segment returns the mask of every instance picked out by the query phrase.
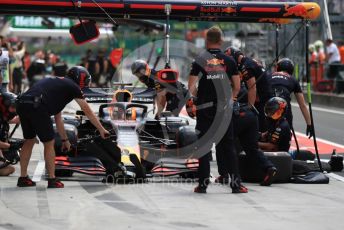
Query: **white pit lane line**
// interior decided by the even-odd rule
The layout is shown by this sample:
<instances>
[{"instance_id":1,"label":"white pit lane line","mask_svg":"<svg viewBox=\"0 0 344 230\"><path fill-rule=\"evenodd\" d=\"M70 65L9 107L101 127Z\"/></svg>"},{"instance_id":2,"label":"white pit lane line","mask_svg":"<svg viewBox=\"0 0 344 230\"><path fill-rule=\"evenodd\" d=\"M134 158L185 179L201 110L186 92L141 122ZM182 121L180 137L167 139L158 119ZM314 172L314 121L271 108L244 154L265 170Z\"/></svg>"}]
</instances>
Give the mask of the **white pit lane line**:
<instances>
[{"instance_id":1,"label":"white pit lane line","mask_svg":"<svg viewBox=\"0 0 344 230\"><path fill-rule=\"evenodd\" d=\"M43 174L45 170L45 161L41 160L40 159L36 167L32 180L36 182L39 182L40 181Z\"/></svg>"},{"instance_id":2,"label":"white pit lane line","mask_svg":"<svg viewBox=\"0 0 344 230\"><path fill-rule=\"evenodd\" d=\"M323 108L316 106L312 106L312 110L324 112L331 113L339 115L344 115L344 112L336 110ZM295 107L299 107L298 103L292 102L291 105Z\"/></svg>"},{"instance_id":3,"label":"white pit lane line","mask_svg":"<svg viewBox=\"0 0 344 230\"><path fill-rule=\"evenodd\" d=\"M334 173L326 173L328 174L324 174L330 177L339 181L344 182L344 177L336 174Z\"/></svg>"},{"instance_id":4,"label":"white pit lane line","mask_svg":"<svg viewBox=\"0 0 344 230\"><path fill-rule=\"evenodd\" d=\"M344 145L343 145L333 142L317 137L316 136L317 141L323 142L323 143L334 146L334 147L343 148L344 148ZM308 136L302 133L295 131L297 132L295 132L297 136L299 136L303 137L308 138Z\"/></svg>"},{"instance_id":5,"label":"white pit lane line","mask_svg":"<svg viewBox=\"0 0 344 230\"><path fill-rule=\"evenodd\" d=\"M326 173L325 175L330 177L339 181L344 182L344 177L336 174L334 173ZM326 163L328 163L329 160L322 159L319 161Z\"/></svg>"}]
</instances>

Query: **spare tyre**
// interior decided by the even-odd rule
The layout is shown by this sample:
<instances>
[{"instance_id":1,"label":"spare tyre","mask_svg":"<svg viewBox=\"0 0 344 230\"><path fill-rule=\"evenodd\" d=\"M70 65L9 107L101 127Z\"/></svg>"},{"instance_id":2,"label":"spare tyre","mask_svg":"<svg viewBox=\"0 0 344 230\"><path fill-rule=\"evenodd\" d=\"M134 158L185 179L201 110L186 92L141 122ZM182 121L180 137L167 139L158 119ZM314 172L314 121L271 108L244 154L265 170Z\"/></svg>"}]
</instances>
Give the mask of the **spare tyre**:
<instances>
[{"instance_id":1,"label":"spare tyre","mask_svg":"<svg viewBox=\"0 0 344 230\"><path fill-rule=\"evenodd\" d=\"M264 154L274 165L278 170L274 180L274 182L283 183L288 183L292 175L292 159L290 155L286 152L264 152ZM239 160L240 174L243 181L248 182L259 182L263 181L264 173L257 163L258 162L253 162L246 156L244 152L241 152L239 156Z\"/></svg>"}]
</instances>

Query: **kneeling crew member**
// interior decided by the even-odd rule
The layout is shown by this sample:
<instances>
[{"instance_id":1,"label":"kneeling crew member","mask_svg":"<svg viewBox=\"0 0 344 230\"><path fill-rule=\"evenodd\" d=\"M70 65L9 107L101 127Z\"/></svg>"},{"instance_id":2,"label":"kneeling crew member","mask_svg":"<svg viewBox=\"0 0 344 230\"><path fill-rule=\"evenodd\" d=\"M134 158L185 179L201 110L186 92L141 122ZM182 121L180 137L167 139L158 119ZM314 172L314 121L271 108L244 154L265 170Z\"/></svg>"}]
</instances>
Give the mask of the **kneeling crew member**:
<instances>
[{"instance_id":1,"label":"kneeling crew member","mask_svg":"<svg viewBox=\"0 0 344 230\"><path fill-rule=\"evenodd\" d=\"M142 60L137 60L131 65L132 74L136 76L139 80L139 81L147 86L147 88L155 90L157 95L157 112L155 117L159 118L163 110L170 111L174 116L178 116L180 112L184 106L186 102L188 91L185 86L181 82L177 81L174 83L168 83L162 82L158 79L157 74L158 76L158 71L151 69L146 61Z\"/></svg>"},{"instance_id":2,"label":"kneeling crew member","mask_svg":"<svg viewBox=\"0 0 344 230\"><path fill-rule=\"evenodd\" d=\"M17 185L19 187L24 187L35 186L35 183L28 177L27 170L33 147L36 141L36 135L43 142L44 148L44 156L46 164L46 168L48 173L48 188L63 188L64 184L59 179L55 177L55 167L54 134L53 124L50 117L54 115L57 129L62 141L62 147L68 150L71 148L65 131L61 113L65 106L74 99L79 105L91 122L98 130L103 139L110 134L101 124L85 100L83 94L82 89L90 83L91 77L88 72L84 67L78 66L70 69L66 78L58 77L46 78L39 81L27 91L18 98L17 105L17 112L20 118L25 141L20 154L21 158L20 162L21 170Z\"/></svg>"},{"instance_id":3,"label":"kneeling crew member","mask_svg":"<svg viewBox=\"0 0 344 230\"><path fill-rule=\"evenodd\" d=\"M268 125L268 131L262 134L261 135L259 143L259 148L265 151L279 151L288 152L290 147L291 137L291 130L289 124L284 116L287 109L287 102L283 98L277 97L272 97L266 104L264 109L267 117Z\"/></svg>"},{"instance_id":4,"label":"kneeling crew member","mask_svg":"<svg viewBox=\"0 0 344 230\"><path fill-rule=\"evenodd\" d=\"M222 30L217 27L213 27L208 30L206 37L206 44L207 50L198 56L192 64L188 85L189 90L192 96L197 97L196 105L198 106L196 128L199 132L198 138L201 139L209 130L215 120L216 113L226 109L219 107L224 103L229 103L230 95L222 95L218 99L215 84L225 84L230 81L233 87L232 98L236 98L240 88L240 80L237 69L236 64L232 58L225 55L220 49L223 41ZM238 160L234 145L233 126L231 121L224 135L216 146L216 154L219 167L223 168L224 176L230 175L232 180L231 185L233 193L246 193L247 189L241 184L238 167ZM208 144L209 152L199 158L199 166L198 170L199 184L193 191L197 193L205 193L209 182L210 171L211 143ZM226 116L230 116L227 114L221 114L223 120ZM198 81L198 89L196 86Z\"/></svg>"},{"instance_id":5,"label":"kneeling crew member","mask_svg":"<svg viewBox=\"0 0 344 230\"><path fill-rule=\"evenodd\" d=\"M9 149L11 148L11 146L8 142L9 127L9 123L14 123L10 121L18 120L19 123L19 119L14 119L16 116L15 101L16 97L15 95L11 93L3 92L4 93L0 93L0 157L4 158L3 151L13 151ZM12 165L9 165L5 167L0 169L0 176L7 176L13 173L14 173L15 169Z\"/></svg>"}]
</instances>

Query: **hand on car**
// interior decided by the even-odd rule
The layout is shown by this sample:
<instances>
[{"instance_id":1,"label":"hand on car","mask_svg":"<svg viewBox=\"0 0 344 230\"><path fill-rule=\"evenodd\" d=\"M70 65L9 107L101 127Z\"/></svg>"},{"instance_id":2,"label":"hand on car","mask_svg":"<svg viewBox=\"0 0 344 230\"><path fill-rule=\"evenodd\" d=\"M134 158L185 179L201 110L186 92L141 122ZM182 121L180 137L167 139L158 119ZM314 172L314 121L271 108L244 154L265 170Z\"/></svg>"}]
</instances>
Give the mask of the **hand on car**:
<instances>
[{"instance_id":1,"label":"hand on car","mask_svg":"<svg viewBox=\"0 0 344 230\"><path fill-rule=\"evenodd\" d=\"M62 144L62 151L65 152L69 151L71 147L71 145L69 141L70 140L65 140L67 141L63 141Z\"/></svg>"}]
</instances>

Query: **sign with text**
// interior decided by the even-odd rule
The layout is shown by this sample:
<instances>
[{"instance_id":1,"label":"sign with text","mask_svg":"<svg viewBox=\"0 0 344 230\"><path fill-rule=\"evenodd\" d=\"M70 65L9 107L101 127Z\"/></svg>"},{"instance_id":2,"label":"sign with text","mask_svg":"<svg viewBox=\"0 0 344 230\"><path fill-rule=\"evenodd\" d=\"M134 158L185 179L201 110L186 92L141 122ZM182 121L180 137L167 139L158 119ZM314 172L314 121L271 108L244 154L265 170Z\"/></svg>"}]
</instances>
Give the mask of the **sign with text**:
<instances>
[{"instance_id":1,"label":"sign with text","mask_svg":"<svg viewBox=\"0 0 344 230\"><path fill-rule=\"evenodd\" d=\"M18 28L39 29L69 29L73 24L71 19L65 18L48 17L44 18L43 17L25 16L16 16L11 18L11 26L14 28Z\"/></svg>"}]
</instances>

